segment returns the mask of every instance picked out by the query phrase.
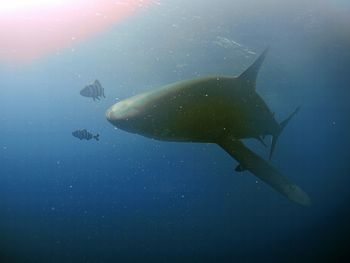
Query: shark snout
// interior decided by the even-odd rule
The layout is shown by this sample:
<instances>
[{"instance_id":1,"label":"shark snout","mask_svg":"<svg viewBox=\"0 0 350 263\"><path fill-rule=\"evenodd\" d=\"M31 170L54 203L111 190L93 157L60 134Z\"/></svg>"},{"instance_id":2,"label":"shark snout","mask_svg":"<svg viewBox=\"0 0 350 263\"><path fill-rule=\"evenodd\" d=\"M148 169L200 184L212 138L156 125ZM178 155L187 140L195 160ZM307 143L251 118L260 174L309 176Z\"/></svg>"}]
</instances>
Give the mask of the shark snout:
<instances>
[{"instance_id":1,"label":"shark snout","mask_svg":"<svg viewBox=\"0 0 350 263\"><path fill-rule=\"evenodd\" d=\"M113 106L109 108L106 112L106 116L107 120L115 126L119 126L117 125L127 120L128 119L126 114L124 114L117 106L116 108L114 104Z\"/></svg>"},{"instance_id":2,"label":"shark snout","mask_svg":"<svg viewBox=\"0 0 350 263\"><path fill-rule=\"evenodd\" d=\"M128 129L128 126L132 125L133 121L137 116L140 112L135 108L130 106L130 104L122 101L122 102L117 103L110 107L106 112L106 117L108 121L116 127L123 129Z\"/></svg>"},{"instance_id":3,"label":"shark snout","mask_svg":"<svg viewBox=\"0 0 350 263\"><path fill-rule=\"evenodd\" d=\"M113 112L111 108L109 108L106 112L106 117L109 122L112 122L114 118L113 117Z\"/></svg>"},{"instance_id":4,"label":"shark snout","mask_svg":"<svg viewBox=\"0 0 350 263\"><path fill-rule=\"evenodd\" d=\"M113 106L106 111L106 117L109 122L115 127L120 129L127 130L128 123L128 119L124 116L114 110L113 111Z\"/></svg>"}]
</instances>

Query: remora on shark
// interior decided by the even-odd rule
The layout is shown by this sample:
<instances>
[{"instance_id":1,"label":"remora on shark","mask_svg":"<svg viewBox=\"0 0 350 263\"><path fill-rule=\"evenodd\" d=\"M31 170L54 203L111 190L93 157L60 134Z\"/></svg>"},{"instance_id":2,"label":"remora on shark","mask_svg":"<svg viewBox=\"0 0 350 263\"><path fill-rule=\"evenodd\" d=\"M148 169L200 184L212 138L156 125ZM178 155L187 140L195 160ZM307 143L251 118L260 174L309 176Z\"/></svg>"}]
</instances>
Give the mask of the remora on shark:
<instances>
[{"instance_id":1,"label":"remora on shark","mask_svg":"<svg viewBox=\"0 0 350 263\"><path fill-rule=\"evenodd\" d=\"M310 198L303 190L283 175L269 163L253 152L242 143L240 139L255 138L262 142L262 138L267 135L272 135L272 143L270 153L271 158L277 139L290 120L297 112L298 108L285 120L279 123L275 120L274 115L256 91L256 79L262 63L267 53L267 48L254 63L238 77L224 76L212 76L182 81L170 84L155 90L143 93L123 100L110 107L106 113L107 120L115 126L125 131L142 135L150 138L167 141L216 143L235 159L239 164L235 171L248 170L276 190L294 202L307 206L311 204Z\"/></svg>"}]
</instances>

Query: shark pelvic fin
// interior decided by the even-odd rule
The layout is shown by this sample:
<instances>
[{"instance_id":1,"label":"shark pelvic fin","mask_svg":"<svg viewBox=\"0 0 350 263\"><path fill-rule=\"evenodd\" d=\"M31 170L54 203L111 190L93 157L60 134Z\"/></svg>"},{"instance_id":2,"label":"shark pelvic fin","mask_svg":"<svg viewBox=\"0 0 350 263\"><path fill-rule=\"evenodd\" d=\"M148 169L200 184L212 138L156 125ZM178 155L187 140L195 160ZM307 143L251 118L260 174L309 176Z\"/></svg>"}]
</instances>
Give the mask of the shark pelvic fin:
<instances>
[{"instance_id":1,"label":"shark pelvic fin","mask_svg":"<svg viewBox=\"0 0 350 263\"><path fill-rule=\"evenodd\" d=\"M239 77L242 81L246 82L246 84L253 89L255 89L256 83L256 79L260 68L264 60L269 49L270 48L266 48L263 52L248 69L245 70Z\"/></svg>"},{"instance_id":2,"label":"shark pelvic fin","mask_svg":"<svg viewBox=\"0 0 350 263\"><path fill-rule=\"evenodd\" d=\"M257 136L256 139L265 147L267 147L266 143L264 141L264 137L266 136Z\"/></svg>"},{"instance_id":3,"label":"shark pelvic fin","mask_svg":"<svg viewBox=\"0 0 350 263\"><path fill-rule=\"evenodd\" d=\"M277 141L279 137L279 136L287 125L294 115L297 114L300 109L300 105L299 107L297 107L295 111L288 116L288 118L281 122L279 126L280 126L279 131L275 134L273 135L269 158L271 161L272 156L276 146Z\"/></svg>"},{"instance_id":4,"label":"shark pelvic fin","mask_svg":"<svg viewBox=\"0 0 350 263\"><path fill-rule=\"evenodd\" d=\"M246 169L243 165L239 164L238 164L235 169L236 172L242 172L246 170Z\"/></svg>"},{"instance_id":5,"label":"shark pelvic fin","mask_svg":"<svg viewBox=\"0 0 350 263\"><path fill-rule=\"evenodd\" d=\"M292 201L304 206L309 206L311 203L311 201L307 194L298 186L292 182L286 177L282 174L270 164L258 155L253 152L242 143L242 142L230 137L226 137L221 140L218 144L230 155L240 163L236 168L236 171L240 171L247 170L269 185L274 189Z\"/></svg>"}]
</instances>

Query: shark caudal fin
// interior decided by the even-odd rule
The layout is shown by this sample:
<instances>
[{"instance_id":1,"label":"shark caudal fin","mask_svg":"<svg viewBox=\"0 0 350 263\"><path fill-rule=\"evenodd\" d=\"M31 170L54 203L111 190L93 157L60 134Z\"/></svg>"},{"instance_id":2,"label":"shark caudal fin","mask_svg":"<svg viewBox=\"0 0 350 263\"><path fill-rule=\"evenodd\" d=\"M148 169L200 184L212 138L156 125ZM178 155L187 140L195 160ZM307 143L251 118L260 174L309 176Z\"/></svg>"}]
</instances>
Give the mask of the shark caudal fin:
<instances>
[{"instance_id":1,"label":"shark caudal fin","mask_svg":"<svg viewBox=\"0 0 350 263\"><path fill-rule=\"evenodd\" d=\"M245 70L238 78L243 81L250 87L253 89L255 89L256 83L256 79L260 68L264 60L269 49L270 48L266 48L263 52L248 69Z\"/></svg>"},{"instance_id":2,"label":"shark caudal fin","mask_svg":"<svg viewBox=\"0 0 350 263\"><path fill-rule=\"evenodd\" d=\"M227 137L222 139L218 144L229 154L236 160L240 163L236 168L236 171L242 171L247 170L269 185L274 189L286 197L290 200L301 205L306 206L311 205L311 201L309 197L300 187L295 184L282 174L269 163L246 147L241 141L239 141L234 138Z\"/></svg>"},{"instance_id":3,"label":"shark caudal fin","mask_svg":"<svg viewBox=\"0 0 350 263\"><path fill-rule=\"evenodd\" d=\"M271 147L269 157L270 161L271 159L276 146L277 141L280 135L289 122L295 114L297 114L300 109L300 105L299 108L298 106L294 112L290 114L288 118L281 122L279 126L280 126L279 131L275 134L273 135Z\"/></svg>"}]
</instances>

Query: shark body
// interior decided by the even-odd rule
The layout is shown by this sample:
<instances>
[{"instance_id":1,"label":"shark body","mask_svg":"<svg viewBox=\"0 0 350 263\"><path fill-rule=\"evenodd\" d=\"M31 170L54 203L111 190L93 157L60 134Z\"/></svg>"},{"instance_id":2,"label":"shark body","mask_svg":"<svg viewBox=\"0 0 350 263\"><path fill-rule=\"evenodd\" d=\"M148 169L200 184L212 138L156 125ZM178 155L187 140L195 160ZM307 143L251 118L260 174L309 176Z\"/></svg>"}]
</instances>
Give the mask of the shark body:
<instances>
[{"instance_id":1,"label":"shark body","mask_svg":"<svg viewBox=\"0 0 350 263\"><path fill-rule=\"evenodd\" d=\"M240 140L252 137L262 142L262 138L271 134L273 138L270 154L271 158L278 137L291 118L298 110L294 111L285 121L278 123L275 119L273 114L255 89L256 78L260 67L266 55L266 49L255 62L244 72L239 77L223 76L212 76L172 83L163 87L128 98L113 105L106 112L107 119L115 126L125 131L142 135L154 139L168 141L216 143L239 162L236 171L248 170L289 199L302 205L307 205L311 203L309 198L305 192L278 171L269 163L247 148Z\"/></svg>"}]
</instances>

